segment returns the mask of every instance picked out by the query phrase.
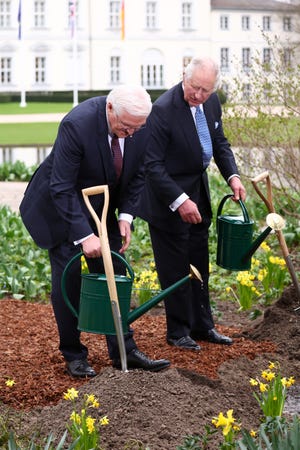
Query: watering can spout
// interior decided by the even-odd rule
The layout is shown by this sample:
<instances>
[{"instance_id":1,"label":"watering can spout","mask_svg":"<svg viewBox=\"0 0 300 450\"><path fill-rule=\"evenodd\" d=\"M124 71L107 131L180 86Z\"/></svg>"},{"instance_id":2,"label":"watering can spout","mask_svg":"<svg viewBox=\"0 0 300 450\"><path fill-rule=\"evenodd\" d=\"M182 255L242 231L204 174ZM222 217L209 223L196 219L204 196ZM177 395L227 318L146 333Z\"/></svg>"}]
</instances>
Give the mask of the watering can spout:
<instances>
[{"instance_id":1,"label":"watering can spout","mask_svg":"<svg viewBox=\"0 0 300 450\"><path fill-rule=\"evenodd\" d=\"M251 245L251 246L243 256L242 261L245 262L251 259L252 256L269 234L273 230L277 231L282 229L285 225L285 222L283 218L279 215L275 213L271 213L267 215L266 219L267 227L257 238Z\"/></svg>"},{"instance_id":2,"label":"watering can spout","mask_svg":"<svg viewBox=\"0 0 300 450\"><path fill-rule=\"evenodd\" d=\"M200 272L192 265L190 265L190 273L185 277L175 283L159 293L159 294L155 296L146 302L129 313L127 321L128 325L130 324L160 302L167 296L179 287L186 282L191 279L196 279L203 282Z\"/></svg>"}]
</instances>

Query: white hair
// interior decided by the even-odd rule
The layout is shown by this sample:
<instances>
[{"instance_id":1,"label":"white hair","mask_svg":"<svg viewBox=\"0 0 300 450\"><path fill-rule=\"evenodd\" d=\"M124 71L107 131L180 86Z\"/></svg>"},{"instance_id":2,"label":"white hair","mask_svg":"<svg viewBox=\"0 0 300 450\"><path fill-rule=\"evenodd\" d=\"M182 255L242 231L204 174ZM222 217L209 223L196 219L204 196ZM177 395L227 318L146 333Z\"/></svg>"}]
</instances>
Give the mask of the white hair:
<instances>
[{"instance_id":1,"label":"white hair","mask_svg":"<svg viewBox=\"0 0 300 450\"><path fill-rule=\"evenodd\" d=\"M119 116L125 111L129 114L133 116L143 117L147 117L150 113L152 108L152 103L151 98L147 91L143 87L139 85L120 85L111 90L107 96L106 102L111 103L116 114Z\"/></svg>"},{"instance_id":2,"label":"white hair","mask_svg":"<svg viewBox=\"0 0 300 450\"><path fill-rule=\"evenodd\" d=\"M219 85L220 81L220 71L219 66L212 58L208 57L194 57L190 62L185 68L184 71L184 75L186 79L190 80L192 77L196 69L207 69L211 70L214 74L215 76L215 80L214 89L217 89Z\"/></svg>"}]
</instances>

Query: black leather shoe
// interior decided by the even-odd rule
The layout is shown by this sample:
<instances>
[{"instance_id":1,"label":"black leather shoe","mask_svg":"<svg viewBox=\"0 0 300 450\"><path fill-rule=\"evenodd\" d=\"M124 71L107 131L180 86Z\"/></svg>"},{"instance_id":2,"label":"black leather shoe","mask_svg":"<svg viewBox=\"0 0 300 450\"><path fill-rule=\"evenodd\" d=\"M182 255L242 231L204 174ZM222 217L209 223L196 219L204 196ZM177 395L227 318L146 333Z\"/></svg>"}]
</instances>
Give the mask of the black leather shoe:
<instances>
[{"instance_id":1,"label":"black leather shoe","mask_svg":"<svg viewBox=\"0 0 300 450\"><path fill-rule=\"evenodd\" d=\"M212 343L227 345L231 345L233 342L233 340L229 337L221 334L217 332L218 331L214 328L210 330L209 329L206 335L199 339L205 340Z\"/></svg>"},{"instance_id":2,"label":"black leather shoe","mask_svg":"<svg viewBox=\"0 0 300 450\"><path fill-rule=\"evenodd\" d=\"M66 363L67 372L73 377L82 378L88 377L92 377L96 376L96 373L92 367L88 364L87 360L83 359L79 359L81 360L74 360Z\"/></svg>"},{"instance_id":3,"label":"black leather shoe","mask_svg":"<svg viewBox=\"0 0 300 450\"><path fill-rule=\"evenodd\" d=\"M178 339L170 339L172 338L167 339L167 343L170 345L175 346L179 348L196 351L198 351L202 348L189 336L184 336Z\"/></svg>"},{"instance_id":4,"label":"black leather shoe","mask_svg":"<svg viewBox=\"0 0 300 450\"><path fill-rule=\"evenodd\" d=\"M148 371L157 372L165 369L170 366L170 362L164 359L156 360L152 360L143 353L137 349L133 349L127 356L127 369L140 369ZM113 360L113 368L121 369L121 360Z\"/></svg>"}]
</instances>

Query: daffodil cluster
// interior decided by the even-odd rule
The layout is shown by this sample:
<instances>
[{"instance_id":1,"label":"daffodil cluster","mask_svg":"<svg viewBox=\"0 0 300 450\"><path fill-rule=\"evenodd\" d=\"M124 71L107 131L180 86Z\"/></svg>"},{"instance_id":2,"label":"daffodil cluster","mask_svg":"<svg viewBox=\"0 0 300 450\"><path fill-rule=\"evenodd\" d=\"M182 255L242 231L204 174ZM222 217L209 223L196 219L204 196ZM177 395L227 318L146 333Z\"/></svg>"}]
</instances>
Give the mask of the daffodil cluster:
<instances>
[{"instance_id":1,"label":"daffodil cluster","mask_svg":"<svg viewBox=\"0 0 300 450\"><path fill-rule=\"evenodd\" d=\"M270 362L268 369L261 371L261 378L250 378L250 385L258 389L254 393L254 397L258 402L263 412L266 417L277 417L282 416L284 405L286 398L286 393L287 389L294 384L295 380L293 376L287 378L281 376L279 363Z\"/></svg>"},{"instance_id":2,"label":"daffodil cluster","mask_svg":"<svg viewBox=\"0 0 300 450\"><path fill-rule=\"evenodd\" d=\"M154 263L150 261L149 269L143 270L135 275L135 278L133 287L137 292L138 298L139 300L139 304L142 304L148 300L152 297L154 293L158 292L160 290L160 286L158 280L158 278Z\"/></svg>"},{"instance_id":3,"label":"daffodil cluster","mask_svg":"<svg viewBox=\"0 0 300 450\"><path fill-rule=\"evenodd\" d=\"M288 280L287 276L288 274L286 264L284 259L273 255L270 247L264 240L258 249L260 250L256 253L257 257L252 257L251 262L251 270L247 271L241 271L237 273L235 283L231 286L226 288L226 292L230 292L238 302L241 310L248 310L259 301L267 306L271 300L279 296Z\"/></svg>"},{"instance_id":4,"label":"daffodil cluster","mask_svg":"<svg viewBox=\"0 0 300 450\"><path fill-rule=\"evenodd\" d=\"M87 410L93 408L99 408L100 404L97 398L92 394L85 394L83 400L83 405L80 409L80 413L76 409L76 401L78 398L78 392L75 388L70 388L63 395L63 399L74 402L74 409L70 416L70 424L68 425L68 429L73 438L76 443L74 449L82 449L87 450L92 448L96 448L100 449L99 444L99 431L96 419L87 413ZM109 422L108 416L102 416L98 422L99 426L106 426Z\"/></svg>"}]
</instances>

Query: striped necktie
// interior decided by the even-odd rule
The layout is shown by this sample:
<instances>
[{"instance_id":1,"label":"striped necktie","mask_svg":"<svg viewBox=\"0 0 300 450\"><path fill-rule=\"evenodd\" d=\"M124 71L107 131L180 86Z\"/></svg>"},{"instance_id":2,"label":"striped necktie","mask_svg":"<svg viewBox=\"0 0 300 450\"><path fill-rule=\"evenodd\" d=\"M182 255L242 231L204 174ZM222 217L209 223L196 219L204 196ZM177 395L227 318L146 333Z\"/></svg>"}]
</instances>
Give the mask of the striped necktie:
<instances>
[{"instance_id":1,"label":"striped necktie","mask_svg":"<svg viewBox=\"0 0 300 450\"><path fill-rule=\"evenodd\" d=\"M117 179L119 179L122 171L123 162L123 158L120 146L118 137L114 134L111 141L111 149L113 157L113 160L117 177Z\"/></svg>"},{"instance_id":2,"label":"striped necktie","mask_svg":"<svg viewBox=\"0 0 300 450\"><path fill-rule=\"evenodd\" d=\"M203 149L202 155L203 159L203 166L205 170L208 166L212 157L212 144L210 135L207 123L204 112L201 110L199 106L197 106L195 116L197 132Z\"/></svg>"}]
</instances>

